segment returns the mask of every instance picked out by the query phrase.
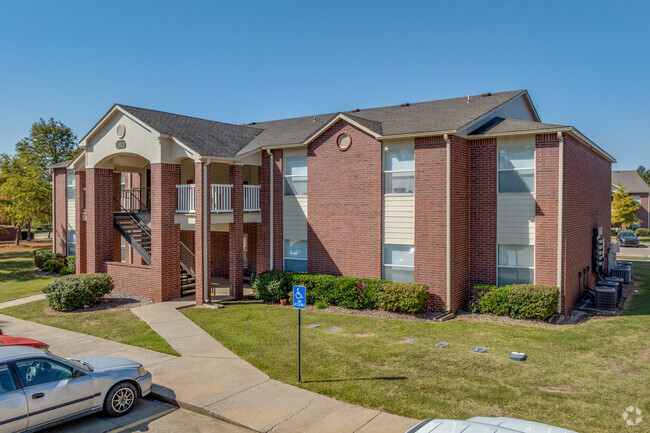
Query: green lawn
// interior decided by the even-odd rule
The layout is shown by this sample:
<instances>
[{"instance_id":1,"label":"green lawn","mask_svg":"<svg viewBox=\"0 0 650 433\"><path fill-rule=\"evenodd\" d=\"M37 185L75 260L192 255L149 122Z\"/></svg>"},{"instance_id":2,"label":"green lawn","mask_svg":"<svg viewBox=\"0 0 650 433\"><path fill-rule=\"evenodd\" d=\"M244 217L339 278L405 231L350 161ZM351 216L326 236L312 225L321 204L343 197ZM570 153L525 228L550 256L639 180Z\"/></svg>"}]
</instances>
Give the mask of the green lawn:
<instances>
[{"instance_id":1,"label":"green lawn","mask_svg":"<svg viewBox=\"0 0 650 433\"><path fill-rule=\"evenodd\" d=\"M581 432L627 432L621 413L630 405L640 407L645 414L650 413L650 367L650 263L636 263L636 273L644 277L643 292L636 297L633 306L625 317L593 319L584 324L552 329L500 323L453 320L445 323L428 323L390 320L308 311L303 314L303 324L320 323L321 328L303 329L303 387L342 400L414 418L441 417L464 419L473 416L511 416L553 424ZM297 312L291 308L256 304L240 304L221 309L189 309L183 313L236 353L274 378L297 386ZM510 351L526 352L530 358L523 363L507 360ZM486 354L470 352L475 345L489 348ZM437 341L450 342L444 349L434 347ZM341 332L327 333L330 327L341 327ZM418 339L413 343L400 342L404 337ZM357 334L372 333L371 337L361 338Z\"/></svg>"},{"instance_id":2,"label":"green lawn","mask_svg":"<svg viewBox=\"0 0 650 433\"><path fill-rule=\"evenodd\" d=\"M0 302L3 302L28 296L42 293L42 288L54 279L46 277L36 277L31 275L33 263L33 252L35 248L26 248L22 247L18 248L11 247L0 249ZM42 247L47 247L52 244L48 242Z\"/></svg>"},{"instance_id":3,"label":"green lawn","mask_svg":"<svg viewBox=\"0 0 650 433\"><path fill-rule=\"evenodd\" d=\"M144 322L139 319L129 310L111 310L84 312L60 313L52 311L48 306L45 299L0 310L0 314L4 314L30 321L95 336L114 341L160 352L180 356L177 352L161 337Z\"/></svg>"}]
</instances>

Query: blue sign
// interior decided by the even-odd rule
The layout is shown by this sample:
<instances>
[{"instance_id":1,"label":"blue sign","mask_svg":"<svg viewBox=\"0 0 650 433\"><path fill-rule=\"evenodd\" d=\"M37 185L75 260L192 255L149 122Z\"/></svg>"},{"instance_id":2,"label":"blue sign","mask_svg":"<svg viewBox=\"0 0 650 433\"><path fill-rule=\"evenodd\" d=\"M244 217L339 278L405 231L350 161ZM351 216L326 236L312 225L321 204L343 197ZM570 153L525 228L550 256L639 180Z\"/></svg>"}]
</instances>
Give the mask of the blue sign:
<instances>
[{"instance_id":1,"label":"blue sign","mask_svg":"<svg viewBox=\"0 0 650 433\"><path fill-rule=\"evenodd\" d=\"M305 286L293 286L293 308L298 309L306 309L306 290Z\"/></svg>"}]
</instances>

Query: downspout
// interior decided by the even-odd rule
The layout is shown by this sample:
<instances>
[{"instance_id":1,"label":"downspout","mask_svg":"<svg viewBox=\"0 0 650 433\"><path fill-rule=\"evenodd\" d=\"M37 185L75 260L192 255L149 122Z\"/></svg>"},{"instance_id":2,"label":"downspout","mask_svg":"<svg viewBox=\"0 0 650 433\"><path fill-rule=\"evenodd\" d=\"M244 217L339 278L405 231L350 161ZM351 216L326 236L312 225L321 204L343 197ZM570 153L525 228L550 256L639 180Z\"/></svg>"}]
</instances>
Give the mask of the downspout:
<instances>
[{"instance_id":1,"label":"downspout","mask_svg":"<svg viewBox=\"0 0 650 433\"><path fill-rule=\"evenodd\" d=\"M56 245L55 241L56 235L56 216L55 203L56 205L55 196L55 192L56 184L54 176L54 170L50 168L50 173L52 181L52 251L56 251Z\"/></svg>"},{"instance_id":2,"label":"downspout","mask_svg":"<svg viewBox=\"0 0 650 433\"><path fill-rule=\"evenodd\" d=\"M563 253L562 249L563 243L563 175L564 157L563 153L564 141L562 132L557 132L558 142L559 142L558 147L558 233L557 256L557 284L559 289L558 308L558 314L561 314L562 308L562 263Z\"/></svg>"},{"instance_id":3,"label":"downspout","mask_svg":"<svg viewBox=\"0 0 650 433\"><path fill-rule=\"evenodd\" d=\"M210 275L208 275L208 249L207 245L208 241L208 234L210 231L209 223L210 219L209 210L210 212L210 199L206 200L206 196L211 198L211 194L208 194L208 189L209 185L207 177L207 170L212 160L208 158L203 167L203 201L203 220L204 218L203 227L203 293L205 303L210 301L209 297Z\"/></svg>"},{"instance_id":4,"label":"downspout","mask_svg":"<svg viewBox=\"0 0 650 433\"><path fill-rule=\"evenodd\" d=\"M446 144L446 309L449 314L451 311L451 231L451 182L451 143L448 134L444 134L443 137Z\"/></svg>"},{"instance_id":5,"label":"downspout","mask_svg":"<svg viewBox=\"0 0 650 433\"><path fill-rule=\"evenodd\" d=\"M272 153L270 149L266 149L269 156L270 176L270 206L269 210L270 214L270 264L269 269L272 270L274 269L274 248L273 250L274 242L274 210L273 212L274 204L274 192L273 188L274 184L273 179L273 157Z\"/></svg>"}]
</instances>

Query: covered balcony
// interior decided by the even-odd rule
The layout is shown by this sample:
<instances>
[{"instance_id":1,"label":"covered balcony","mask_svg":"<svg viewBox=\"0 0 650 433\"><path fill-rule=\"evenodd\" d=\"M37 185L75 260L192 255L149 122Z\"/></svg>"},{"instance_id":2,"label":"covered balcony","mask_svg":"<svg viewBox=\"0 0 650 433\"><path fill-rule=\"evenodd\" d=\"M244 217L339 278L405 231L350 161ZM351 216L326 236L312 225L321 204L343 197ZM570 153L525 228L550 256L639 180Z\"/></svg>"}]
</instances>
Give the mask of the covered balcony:
<instances>
[{"instance_id":1,"label":"covered balcony","mask_svg":"<svg viewBox=\"0 0 650 433\"><path fill-rule=\"evenodd\" d=\"M232 192L233 184L210 184L211 210L212 213L232 213L233 211L231 204ZM178 195L178 200L177 213L182 214L191 214L195 213L195 184L187 184L185 185L177 185ZM260 212L260 185L243 185L243 208L244 212Z\"/></svg>"}]
</instances>

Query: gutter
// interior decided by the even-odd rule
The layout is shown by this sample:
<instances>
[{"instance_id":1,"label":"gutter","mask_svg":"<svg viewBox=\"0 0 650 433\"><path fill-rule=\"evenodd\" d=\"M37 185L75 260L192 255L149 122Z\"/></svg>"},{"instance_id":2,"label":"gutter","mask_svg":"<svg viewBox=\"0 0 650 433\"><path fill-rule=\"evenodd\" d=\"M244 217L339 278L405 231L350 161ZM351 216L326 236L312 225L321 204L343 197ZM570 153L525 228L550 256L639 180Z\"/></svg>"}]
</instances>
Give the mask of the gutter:
<instances>
[{"instance_id":1,"label":"gutter","mask_svg":"<svg viewBox=\"0 0 650 433\"><path fill-rule=\"evenodd\" d=\"M203 228L203 292L204 302L210 302L210 290L209 292L210 275L208 275L208 247L207 247L209 228L209 199L206 201L206 196L211 198L211 194L207 194L208 190L207 170L212 160L208 158L203 167L203 200L202 198L203 206L203 217L204 221Z\"/></svg>"},{"instance_id":2,"label":"gutter","mask_svg":"<svg viewBox=\"0 0 650 433\"><path fill-rule=\"evenodd\" d=\"M451 312L451 237L450 239L451 231L451 217L450 213L451 209L451 160L451 143L448 134L444 134L443 137L446 144L446 303L447 313Z\"/></svg>"},{"instance_id":3,"label":"gutter","mask_svg":"<svg viewBox=\"0 0 650 433\"><path fill-rule=\"evenodd\" d=\"M558 148L558 225L557 262L557 285L559 289L558 308L558 314L561 314L562 308L562 263L563 253L562 249L563 243L563 188L564 166L564 139L561 131L557 131L557 135L559 143Z\"/></svg>"},{"instance_id":4,"label":"gutter","mask_svg":"<svg viewBox=\"0 0 650 433\"><path fill-rule=\"evenodd\" d=\"M274 269L274 248L273 250L274 242L274 203L274 195L273 166L273 155L270 149L266 149L268 155L270 156L269 160L270 172L270 256L269 254L270 260L269 269L272 270Z\"/></svg>"}]
</instances>

